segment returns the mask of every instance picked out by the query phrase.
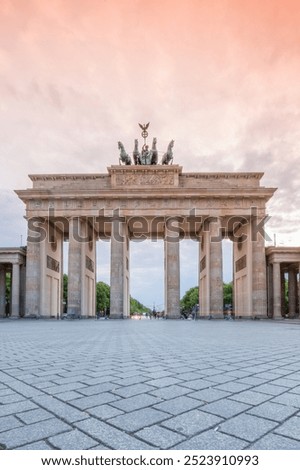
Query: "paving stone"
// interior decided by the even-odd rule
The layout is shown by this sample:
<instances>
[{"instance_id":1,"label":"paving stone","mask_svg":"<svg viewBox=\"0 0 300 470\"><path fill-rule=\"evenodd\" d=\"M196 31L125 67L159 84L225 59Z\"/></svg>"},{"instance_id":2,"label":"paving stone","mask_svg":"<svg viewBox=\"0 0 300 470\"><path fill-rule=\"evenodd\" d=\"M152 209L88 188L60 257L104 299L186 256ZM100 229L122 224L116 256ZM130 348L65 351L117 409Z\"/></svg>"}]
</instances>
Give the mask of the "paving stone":
<instances>
[{"instance_id":1,"label":"paving stone","mask_svg":"<svg viewBox=\"0 0 300 470\"><path fill-rule=\"evenodd\" d=\"M289 389L295 387L295 381L292 380L288 377L284 377L277 379L270 382L269 383L273 385L276 385L285 387Z\"/></svg>"},{"instance_id":2,"label":"paving stone","mask_svg":"<svg viewBox=\"0 0 300 470\"><path fill-rule=\"evenodd\" d=\"M112 402L118 400L119 398L118 396L108 392L106 392L98 395L94 395L87 397L76 399L69 402L72 405L82 410L87 410L85 409L89 408Z\"/></svg>"},{"instance_id":3,"label":"paving stone","mask_svg":"<svg viewBox=\"0 0 300 470\"><path fill-rule=\"evenodd\" d=\"M102 383L92 386L85 387L80 389L80 393L86 396L89 396L99 394L105 392L111 391L118 388L118 386L109 382L104 382L106 383Z\"/></svg>"},{"instance_id":4,"label":"paving stone","mask_svg":"<svg viewBox=\"0 0 300 470\"><path fill-rule=\"evenodd\" d=\"M222 369L218 369L218 368L214 366L206 369L204 369L202 371L202 373L205 378L216 375L220 375L224 374L224 371Z\"/></svg>"},{"instance_id":5,"label":"paving stone","mask_svg":"<svg viewBox=\"0 0 300 470\"><path fill-rule=\"evenodd\" d=\"M7 431L0 433L0 442L5 444L7 447L7 449L13 449L20 446L34 441L41 440L65 431L71 430L71 427L62 421L56 418L52 418L54 419L42 421L38 423L27 425Z\"/></svg>"},{"instance_id":6,"label":"paving stone","mask_svg":"<svg viewBox=\"0 0 300 470\"><path fill-rule=\"evenodd\" d=\"M80 393L73 391L67 391L69 392L60 393L55 395L56 398L60 400L66 402L70 402L68 401L74 400L78 398L82 398L82 396Z\"/></svg>"},{"instance_id":7,"label":"paving stone","mask_svg":"<svg viewBox=\"0 0 300 470\"><path fill-rule=\"evenodd\" d=\"M186 387L188 387L194 390L198 390L211 387L213 386L212 382L205 379L195 379L197 380L186 381L183 385Z\"/></svg>"},{"instance_id":8,"label":"paving stone","mask_svg":"<svg viewBox=\"0 0 300 470\"><path fill-rule=\"evenodd\" d=\"M30 424L38 422L44 420L52 418L54 418L53 414L51 414L47 411L43 409L37 408L39 409L36 409L17 414L16 416L20 419L26 424Z\"/></svg>"},{"instance_id":9,"label":"paving stone","mask_svg":"<svg viewBox=\"0 0 300 470\"><path fill-rule=\"evenodd\" d=\"M219 431L229 434L244 440L250 441L250 442L258 439L265 434L275 428L277 424L273 421L268 420L258 417L250 415L244 413L240 415L235 417L234 417L223 423L219 426Z\"/></svg>"},{"instance_id":10,"label":"paving stone","mask_svg":"<svg viewBox=\"0 0 300 470\"><path fill-rule=\"evenodd\" d=\"M279 396L273 397L272 400L274 402L279 403L290 406L293 406L297 408L300 408L300 395L288 392L285 393Z\"/></svg>"},{"instance_id":11,"label":"paving stone","mask_svg":"<svg viewBox=\"0 0 300 470\"><path fill-rule=\"evenodd\" d=\"M198 372L188 372L186 373L181 373L175 376L179 379L183 381L191 381L199 379L201 379L203 376L204 375Z\"/></svg>"},{"instance_id":12,"label":"paving stone","mask_svg":"<svg viewBox=\"0 0 300 470\"><path fill-rule=\"evenodd\" d=\"M228 382L216 386L216 389L221 390L228 392L234 393L238 393L240 392L248 389L251 388L251 385L237 382Z\"/></svg>"},{"instance_id":13,"label":"paving stone","mask_svg":"<svg viewBox=\"0 0 300 470\"><path fill-rule=\"evenodd\" d=\"M119 385L120 387L124 387L137 384L140 383L142 383L148 380L148 377L141 375L137 375L135 376L129 377L125 379L113 378L111 381L115 384Z\"/></svg>"},{"instance_id":14,"label":"paving stone","mask_svg":"<svg viewBox=\"0 0 300 470\"><path fill-rule=\"evenodd\" d=\"M204 432L173 447L173 449L180 450L240 450L245 448L249 443L245 441L235 437L224 434L218 431L213 430L209 430Z\"/></svg>"},{"instance_id":15,"label":"paving stone","mask_svg":"<svg viewBox=\"0 0 300 470\"><path fill-rule=\"evenodd\" d=\"M224 373L222 374L213 375L211 376L205 378L215 384L223 384L232 381L232 377L229 376Z\"/></svg>"},{"instance_id":16,"label":"paving stone","mask_svg":"<svg viewBox=\"0 0 300 470\"><path fill-rule=\"evenodd\" d=\"M153 379L164 377L171 376L173 375L173 372L169 371L160 371L148 373L145 370L144 374Z\"/></svg>"},{"instance_id":17,"label":"paving stone","mask_svg":"<svg viewBox=\"0 0 300 470\"><path fill-rule=\"evenodd\" d=\"M5 405L0 405L0 417L9 415L24 411L30 410L36 408L38 406L30 401L26 400L26 401L19 402L11 404Z\"/></svg>"},{"instance_id":18,"label":"paving stone","mask_svg":"<svg viewBox=\"0 0 300 470\"><path fill-rule=\"evenodd\" d=\"M210 388L201 390L194 392L189 394L189 398L190 397L203 401L204 404L212 402L228 396L231 395L230 393L213 388Z\"/></svg>"},{"instance_id":19,"label":"paving stone","mask_svg":"<svg viewBox=\"0 0 300 470\"><path fill-rule=\"evenodd\" d=\"M24 396L22 396L22 395L12 392L8 395L7 395L0 397L0 405L2 405L19 402L24 400Z\"/></svg>"},{"instance_id":20,"label":"paving stone","mask_svg":"<svg viewBox=\"0 0 300 470\"><path fill-rule=\"evenodd\" d=\"M11 380L9 383L9 387L24 397L32 398L33 397L44 394L43 393L43 392L24 383L17 380Z\"/></svg>"},{"instance_id":21,"label":"paving stone","mask_svg":"<svg viewBox=\"0 0 300 470\"><path fill-rule=\"evenodd\" d=\"M19 447L16 448L16 450L53 450L53 448L45 441L39 441Z\"/></svg>"},{"instance_id":22,"label":"paving stone","mask_svg":"<svg viewBox=\"0 0 300 470\"><path fill-rule=\"evenodd\" d=\"M293 440L280 435L272 434L274 433L270 433L260 439L249 447L246 449L257 450L300 450L300 441Z\"/></svg>"},{"instance_id":23,"label":"paving stone","mask_svg":"<svg viewBox=\"0 0 300 470\"><path fill-rule=\"evenodd\" d=\"M254 392L258 392L268 394L274 396L280 395L286 391L286 388L281 386L275 385L268 383L257 386L257 387L251 389Z\"/></svg>"},{"instance_id":24,"label":"paving stone","mask_svg":"<svg viewBox=\"0 0 300 470\"><path fill-rule=\"evenodd\" d=\"M228 372L228 375L238 379L245 378L245 377L249 377L251 374L242 370L233 370Z\"/></svg>"},{"instance_id":25,"label":"paving stone","mask_svg":"<svg viewBox=\"0 0 300 470\"><path fill-rule=\"evenodd\" d=\"M160 402L161 400L151 395L147 394L139 394L141 395L136 395L132 397L116 401L113 404L113 406L123 411L128 412L147 407L155 404Z\"/></svg>"},{"instance_id":26,"label":"paving stone","mask_svg":"<svg viewBox=\"0 0 300 470\"><path fill-rule=\"evenodd\" d=\"M150 408L144 408L144 409L131 412L118 416L109 420L108 422L113 425L122 429L130 432L134 432L152 424L159 422L169 417L168 414L161 411Z\"/></svg>"},{"instance_id":27,"label":"paving stone","mask_svg":"<svg viewBox=\"0 0 300 470\"><path fill-rule=\"evenodd\" d=\"M299 434L300 426L300 418L299 416L295 416L288 419L288 420L275 430L273 431L277 434L280 434L298 440L300 446L300 432Z\"/></svg>"},{"instance_id":28,"label":"paving stone","mask_svg":"<svg viewBox=\"0 0 300 470\"><path fill-rule=\"evenodd\" d=\"M158 409L165 412L175 415L188 411L192 409L200 407L203 403L202 401L190 398L186 396L181 396L173 399L167 400L157 404L158 405L154 405L154 408Z\"/></svg>"},{"instance_id":29,"label":"paving stone","mask_svg":"<svg viewBox=\"0 0 300 470\"><path fill-rule=\"evenodd\" d=\"M165 421L161 423L163 426L180 433L190 436L205 430L218 424L222 421L222 419L211 414L210 414L195 409Z\"/></svg>"},{"instance_id":30,"label":"paving stone","mask_svg":"<svg viewBox=\"0 0 300 470\"><path fill-rule=\"evenodd\" d=\"M87 414L83 412L76 409L68 404L64 403L53 397L47 396L40 397L35 397L35 403L36 403L54 414L70 423L86 418Z\"/></svg>"},{"instance_id":31,"label":"paving stone","mask_svg":"<svg viewBox=\"0 0 300 470\"><path fill-rule=\"evenodd\" d=\"M267 379L263 379L250 376L252 377L246 377L238 379L238 383L240 383L252 386L257 386L263 384L267 382Z\"/></svg>"},{"instance_id":32,"label":"paving stone","mask_svg":"<svg viewBox=\"0 0 300 470\"><path fill-rule=\"evenodd\" d=\"M48 440L51 445L58 449L71 450L81 450L90 449L99 443L79 430L73 430L68 432L51 437Z\"/></svg>"},{"instance_id":33,"label":"paving stone","mask_svg":"<svg viewBox=\"0 0 300 470\"><path fill-rule=\"evenodd\" d=\"M258 406L251 408L247 413L273 420L279 422L283 421L292 415L296 413L297 409L289 406L281 405L281 404L268 401Z\"/></svg>"},{"instance_id":34,"label":"paving stone","mask_svg":"<svg viewBox=\"0 0 300 470\"><path fill-rule=\"evenodd\" d=\"M217 415L224 418L230 418L243 412L251 408L250 405L248 405L225 398L205 405L201 407L201 411L203 411Z\"/></svg>"},{"instance_id":35,"label":"paving stone","mask_svg":"<svg viewBox=\"0 0 300 470\"><path fill-rule=\"evenodd\" d=\"M49 387L54 387L55 385L55 383L48 381L43 381L45 382L40 382L35 384L35 387L41 390L45 390L47 393L47 389L51 388Z\"/></svg>"},{"instance_id":36,"label":"paving stone","mask_svg":"<svg viewBox=\"0 0 300 470\"><path fill-rule=\"evenodd\" d=\"M98 445L89 449L90 450L112 450L102 444L98 444Z\"/></svg>"},{"instance_id":37,"label":"paving stone","mask_svg":"<svg viewBox=\"0 0 300 470\"><path fill-rule=\"evenodd\" d=\"M180 382L181 382L178 378L170 377L164 377L162 378L161 378L153 380L147 382L147 386L148 385L156 387L164 387L179 383Z\"/></svg>"},{"instance_id":38,"label":"paving stone","mask_svg":"<svg viewBox=\"0 0 300 470\"><path fill-rule=\"evenodd\" d=\"M171 386L158 389L152 391L151 394L163 399L167 399L166 400L180 396L188 393L192 391L188 388L181 386L177 385L173 385Z\"/></svg>"},{"instance_id":39,"label":"paving stone","mask_svg":"<svg viewBox=\"0 0 300 470\"><path fill-rule=\"evenodd\" d=\"M104 420L123 414L123 411L106 404L98 406L86 410L87 412L88 413L97 417Z\"/></svg>"},{"instance_id":40,"label":"paving stone","mask_svg":"<svg viewBox=\"0 0 300 470\"><path fill-rule=\"evenodd\" d=\"M136 436L146 441L155 446L159 449L168 449L185 439L184 436L164 428L158 425L153 425L142 430L136 433Z\"/></svg>"},{"instance_id":41,"label":"paving stone","mask_svg":"<svg viewBox=\"0 0 300 470\"><path fill-rule=\"evenodd\" d=\"M109 447L113 449L120 450L138 450L142 449L145 450L153 448L152 446L148 445L140 440L125 433L106 423L100 421L94 418L89 418L89 419L76 423L76 427L80 429Z\"/></svg>"},{"instance_id":42,"label":"paving stone","mask_svg":"<svg viewBox=\"0 0 300 470\"><path fill-rule=\"evenodd\" d=\"M0 418L0 433L14 428L22 426L22 423L17 419L13 416L8 416Z\"/></svg>"},{"instance_id":43,"label":"paving stone","mask_svg":"<svg viewBox=\"0 0 300 470\"><path fill-rule=\"evenodd\" d=\"M6 387L2 388L4 389L0 389L0 401L2 396L3 397L11 394L12 393L11 389L10 389Z\"/></svg>"},{"instance_id":44,"label":"paving stone","mask_svg":"<svg viewBox=\"0 0 300 470\"><path fill-rule=\"evenodd\" d=\"M136 395L149 392L155 390L154 387L150 386L146 384L140 383L141 384L137 384L125 387L115 389L114 392L122 397L127 398Z\"/></svg>"},{"instance_id":45,"label":"paving stone","mask_svg":"<svg viewBox=\"0 0 300 470\"><path fill-rule=\"evenodd\" d=\"M59 377L52 381L56 384L54 385L61 385L72 384L82 382L84 385L85 381L86 380L90 380L90 378L86 375L78 375L80 374L73 376L75 375L70 376L68 375L64 377Z\"/></svg>"},{"instance_id":46,"label":"paving stone","mask_svg":"<svg viewBox=\"0 0 300 470\"><path fill-rule=\"evenodd\" d=\"M259 404L270 399L270 396L265 394L260 393L251 391L252 390L248 390L234 395L230 398L247 404L255 405Z\"/></svg>"},{"instance_id":47,"label":"paving stone","mask_svg":"<svg viewBox=\"0 0 300 470\"><path fill-rule=\"evenodd\" d=\"M275 380L279 378L278 374L276 374L272 372L263 372L254 375L254 378L259 378L264 379L269 381L270 380Z\"/></svg>"}]
</instances>

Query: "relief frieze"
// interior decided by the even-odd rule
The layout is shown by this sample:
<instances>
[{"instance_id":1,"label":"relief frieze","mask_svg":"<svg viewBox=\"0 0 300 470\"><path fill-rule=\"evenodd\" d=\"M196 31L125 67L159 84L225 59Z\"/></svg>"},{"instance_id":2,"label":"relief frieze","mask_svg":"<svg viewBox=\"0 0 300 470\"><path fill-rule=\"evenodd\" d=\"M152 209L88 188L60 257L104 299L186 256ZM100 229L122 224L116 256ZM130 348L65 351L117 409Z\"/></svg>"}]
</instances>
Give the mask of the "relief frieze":
<instances>
[{"instance_id":1,"label":"relief frieze","mask_svg":"<svg viewBox=\"0 0 300 470\"><path fill-rule=\"evenodd\" d=\"M121 174L116 174L116 185L119 186L162 186L174 186L174 173L160 173L148 174L132 173L128 174L125 173Z\"/></svg>"}]
</instances>

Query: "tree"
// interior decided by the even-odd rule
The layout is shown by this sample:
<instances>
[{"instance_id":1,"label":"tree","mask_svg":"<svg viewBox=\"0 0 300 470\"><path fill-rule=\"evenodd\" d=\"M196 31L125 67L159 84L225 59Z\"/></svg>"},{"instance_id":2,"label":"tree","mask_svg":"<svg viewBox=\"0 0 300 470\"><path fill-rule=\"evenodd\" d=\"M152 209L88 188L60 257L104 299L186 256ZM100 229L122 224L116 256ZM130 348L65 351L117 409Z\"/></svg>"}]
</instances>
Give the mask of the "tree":
<instances>
[{"instance_id":1,"label":"tree","mask_svg":"<svg viewBox=\"0 0 300 470\"><path fill-rule=\"evenodd\" d=\"M151 310L145 306L137 300L131 297L130 298L130 314L137 313L149 312Z\"/></svg>"},{"instance_id":2,"label":"tree","mask_svg":"<svg viewBox=\"0 0 300 470\"><path fill-rule=\"evenodd\" d=\"M199 289L197 286L189 289L182 298L180 302L181 308L183 311L187 312L191 311L194 306L199 304Z\"/></svg>"},{"instance_id":3,"label":"tree","mask_svg":"<svg viewBox=\"0 0 300 470\"><path fill-rule=\"evenodd\" d=\"M101 281L96 283L96 311L102 311L107 312L110 306L110 286L103 282Z\"/></svg>"},{"instance_id":4,"label":"tree","mask_svg":"<svg viewBox=\"0 0 300 470\"><path fill-rule=\"evenodd\" d=\"M231 282L229 283L223 283L223 305L231 305L232 307L233 301L233 283Z\"/></svg>"}]
</instances>

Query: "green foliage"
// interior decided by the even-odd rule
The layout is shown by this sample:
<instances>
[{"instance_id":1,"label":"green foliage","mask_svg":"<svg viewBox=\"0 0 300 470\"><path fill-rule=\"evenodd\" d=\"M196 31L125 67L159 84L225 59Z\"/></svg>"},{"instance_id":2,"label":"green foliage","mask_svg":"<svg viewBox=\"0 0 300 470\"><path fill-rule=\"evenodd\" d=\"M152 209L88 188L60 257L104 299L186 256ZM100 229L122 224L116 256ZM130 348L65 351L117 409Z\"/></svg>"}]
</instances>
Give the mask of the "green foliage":
<instances>
[{"instance_id":1,"label":"green foliage","mask_svg":"<svg viewBox=\"0 0 300 470\"><path fill-rule=\"evenodd\" d=\"M110 286L103 282L101 281L96 283L96 310L97 312L102 311L107 312L110 306Z\"/></svg>"},{"instance_id":2,"label":"green foliage","mask_svg":"<svg viewBox=\"0 0 300 470\"><path fill-rule=\"evenodd\" d=\"M6 303L10 302L11 283L11 274L7 273L6 274L6 291L5 295L6 299Z\"/></svg>"},{"instance_id":3,"label":"green foliage","mask_svg":"<svg viewBox=\"0 0 300 470\"><path fill-rule=\"evenodd\" d=\"M231 282L229 283L224 283L223 286L223 305L232 305L233 303L233 283Z\"/></svg>"},{"instance_id":4,"label":"green foliage","mask_svg":"<svg viewBox=\"0 0 300 470\"><path fill-rule=\"evenodd\" d=\"M195 305L199 304L199 290L197 286L189 289L182 298L180 302L181 306L182 311L190 311Z\"/></svg>"},{"instance_id":5,"label":"green foliage","mask_svg":"<svg viewBox=\"0 0 300 470\"><path fill-rule=\"evenodd\" d=\"M187 312L191 311L194 306L198 304L199 304L199 290L197 286L191 288L185 293L180 302L181 306L181 309L186 312ZM223 286L223 291L224 305L228 304L232 305L233 301L233 286L232 282L230 283L224 283Z\"/></svg>"},{"instance_id":6,"label":"green foliage","mask_svg":"<svg viewBox=\"0 0 300 470\"><path fill-rule=\"evenodd\" d=\"M68 294L68 278L67 274L63 274L63 300L64 304L67 304Z\"/></svg>"},{"instance_id":7,"label":"green foliage","mask_svg":"<svg viewBox=\"0 0 300 470\"><path fill-rule=\"evenodd\" d=\"M105 313L109 312L110 304L110 286L104 282L101 281L96 283L96 311L99 312L105 312ZM145 306L137 300L131 297L130 298L130 313L138 313L149 312L150 310ZM68 275L64 273L63 278L63 299L65 305L67 303L68 295Z\"/></svg>"},{"instance_id":8,"label":"green foliage","mask_svg":"<svg viewBox=\"0 0 300 470\"><path fill-rule=\"evenodd\" d=\"M130 314L137 313L150 312L150 309L145 306L142 304L137 300L131 297L130 298Z\"/></svg>"}]
</instances>

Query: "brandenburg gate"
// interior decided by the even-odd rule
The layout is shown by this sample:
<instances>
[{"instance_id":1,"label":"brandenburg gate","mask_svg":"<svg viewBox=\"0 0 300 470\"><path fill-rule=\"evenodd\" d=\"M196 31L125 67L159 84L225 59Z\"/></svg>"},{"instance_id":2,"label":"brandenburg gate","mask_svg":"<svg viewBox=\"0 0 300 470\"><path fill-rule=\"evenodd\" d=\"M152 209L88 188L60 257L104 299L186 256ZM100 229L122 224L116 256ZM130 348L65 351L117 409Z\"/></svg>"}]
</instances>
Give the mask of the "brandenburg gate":
<instances>
[{"instance_id":1,"label":"brandenburg gate","mask_svg":"<svg viewBox=\"0 0 300 470\"><path fill-rule=\"evenodd\" d=\"M44 317L56 317L62 314L63 264L63 242L69 240L68 265L68 312L71 316L95 317L96 255L96 240L111 237L111 295L110 318L129 318L130 280L130 239L159 238L164 239L165 303L165 315L169 318L180 318L180 239L193 238L199 244L199 294L200 316L223 316L222 239L227 236L233 243L234 312L241 317L267 317L267 288L265 242L263 229L267 202L276 190L261 185L262 173L185 173L178 164L173 164L172 141L159 164L155 138L151 149L144 143L142 153L138 152L136 143L132 161L119 141L120 164L110 166L105 174L42 174L30 175L32 188L15 191L25 204L28 227L26 279L26 315L38 315ZM145 135L146 126L141 126Z\"/></svg>"}]
</instances>

